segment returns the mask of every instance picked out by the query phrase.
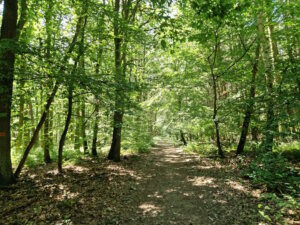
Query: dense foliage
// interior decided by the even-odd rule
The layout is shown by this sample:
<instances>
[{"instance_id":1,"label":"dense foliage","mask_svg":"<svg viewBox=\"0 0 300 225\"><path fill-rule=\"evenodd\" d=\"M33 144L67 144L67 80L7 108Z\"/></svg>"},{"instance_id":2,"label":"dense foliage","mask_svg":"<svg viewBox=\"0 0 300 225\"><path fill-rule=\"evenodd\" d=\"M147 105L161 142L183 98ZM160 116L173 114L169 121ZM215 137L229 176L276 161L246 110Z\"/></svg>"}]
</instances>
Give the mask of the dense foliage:
<instances>
[{"instance_id":1,"label":"dense foliage","mask_svg":"<svg viewBox=\"0 0 300 225\"><path fill-rule=\"evenodd\" d=\"M270 191L296 196L299 190L299 173L291 163L299 162L300 102L300 60L299 5L296 0L231 0L147 1L135 0L115 1L79 0L5 0L0 2L3 11L0 44L0 184L11 184L18 178L24 166L57 161L59 170L63 173L63 163L71 159L80 160L86 153L96 156L100 153L115 161L120 161L121 152L146 152L154 142L152 137L163 136L187 146L187 150L204 154L208 152L224 159L230 151L237 155L248 152L255 158L245 173L257 184L264 184Z\"/></svg>"}]
</instances>

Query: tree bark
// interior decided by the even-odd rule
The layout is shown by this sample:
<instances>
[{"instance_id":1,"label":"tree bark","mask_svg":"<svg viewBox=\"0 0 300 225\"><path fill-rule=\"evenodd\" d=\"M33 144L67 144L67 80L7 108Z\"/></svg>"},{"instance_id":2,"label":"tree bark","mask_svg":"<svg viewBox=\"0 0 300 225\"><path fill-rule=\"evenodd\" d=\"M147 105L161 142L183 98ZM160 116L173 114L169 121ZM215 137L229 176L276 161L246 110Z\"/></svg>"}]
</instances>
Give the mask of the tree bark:
<instances>
[{"instance_id":1,"label":"tree bark","mask_svg":"<svg viewBox=\"0 0 300 225\"><path fill-rule=\"evenodd\" d=\"M265 137L263 143L263 147L264 147L266 151L272 151L274 136L275 129L276 127L274 119L275 115L274 114L274 110L273 105L274 107L273 94L273 79L272 58L271 53L270 46L267 39L265 35L264 18L264 14L260 12L258 20L258 24L259 40L262 46L263 51L262 52L263 60L265 68L265 72L267 89L267 116Z\"/></svg>"},{"instance_id":2,"label":"tree bark","mask_svg":"<svg viewBox=\"0 0 300 225\"><path fill-rule=\"evenodd\" d=\"M81 116L82 114L81 123L81 128L82 138L83 142L84 154L88 154L88 144L86 134L86 109L85 100L83 96L83 100L81 104ZM81 32L81 42L79 48L80 53L78 53L82 56L80 59L80 67L82 70L84 74L85 72L85 61L84 52L85 34L85 29L87 22L87 14L84 18L84 23L83 28Z\"/></svg>"},{"instance_id":3,"label":"tree bark","mask_svg":"<svg viewBox=\"0 0 300 225\"><path fill-rule=\"evenodd\" d=\"M4 5L1 30L0 43L3 47L0 56L0 93L1 97L0 102L0 166L0 185L4 183L4 185L13 183L14 180L12 172L11 155L11 126L10 128L11 110L12 97L14 74L15 56L15 52L14 47L16 39L17 24L18 10L18 0L5 0Z\"/></svg>"},{"instance_id":4,"label":"tree bark","mask_svg":"<svg viewBox=\"0 0 300 225\"><path fill-rule=\"evenodd\" d=\"M75 132L75 140L74 147L76 151L80 151L80 132L81 134L80 130L81 126L80 109L80 106L81 104L79 100L77 107L76 105L76 114L77 118L76 116Z\"/></svg>"},{"instance_id":5,"label":"tree bark","mask_svg":"<svg viewBox=\"0 0 300 225\"><path fill-rule=\"evenodd\" d=\"M216 80L216 76L212 74L213 84L214 99L213 108L214 108L213 113L213 120L215 125L216 133L216 140L218 151L218 155L222 158L224 158L224 154L222 148L220 139L219 126L219 121L217 117L217 89Z\"/></svg>"},{"instance_id":6,"label":"tree bark","mask_svg":"<svg viewBox=\"0 0 300 225\"><path fill-rule=\"evenodd\" d=\"M187 143L187 142L185 138L184 134L182 130L180 130L180 134L181 140L186 147Z\"/></svg>"},{"instance_id":7,"label":"tree bark","mask_svg":"<svg viewBox=\"0 0 300 225\"><path fill-rule=\"evenodd\" d=\"M24 128L24 114L25 108L24 110L25 103L25 99L23 93L20 95L19 110L19 115L18 132L16 144L16 147L17 151L21 149L22 147L23 138ZM24 84L24 83L22 80L19 85L20 85L19 88L21 90L23 90Z\"/></svg>"},{"instance_id":8,"label":"tree bark","mask_svg":"<svg viewBox=\"0 0 300 225\"><path fill-rule=\"evenodd\" d=\"M97 156L97 141L98 131L98 127L99 111L99 103L97 102L95 106L95 118L93 132L92 150L92 154L93 156Z\"/></svg>"},{"instance_id":9,"label":"tree bark","mask_svg":"<svg viewBox=\"0 0 300 225\"><path fill-rule=\"evenodd\" d=\"M120 161L121 136L122 125L123 115L123 91L119 84L123 84L122 69L121 48L121 44L122 40L119 36L119 22L120 0L115 0L115 4L114 9L116 15L114 19L114 33L115 39L114 37L115 51L115 80L117 87L116 86L116 91L115 110L113 120L113 133L112 142L108 157L109 160Z\"/></svg>"},{"instance_id":10,"label":"tree bark","mask_svg":"<svg viewBox=\"0 0 300 225\"><path fill-rule=\"evenodd\" d=\"M72 82L69 87L68 105L68 111L66 120L64 129L61 136L59 143L58 158L58 169L59 173L61 173L63 172L62 167L62 159L63 149L66 137L69 127L71 120L72 114L73 96L73 87Z\"/></svg>"},{"instance_id":11,"label":"tree bark","mask_svg":"<svg viewBox=\"0 0 300 225\"><path fill-rule=\"evenodd\" d=\"M48 0L47 9L45 17L46 23L46 36L47 34L46 43L46 60L50 61L51 60L51 56L52 38L51 39L52 32L52 20L53 6L53 2L52 0ZM44 126L44 141L43 145L44 153L44 161L46 164L51 162L50 151L50 143L51 141L49 133L50 127L50 118L49 113L51 112L48 112L48 114L46 117L45 123Z\"/></svg>"},{"instance_id":12,"label":"tree bark","mask_svg":"<svg viewBox=\"0 0 300 225\"><path fill-rule=\"evenodd\" d=\"M30 151L34 145L41 129L45 121L51 105L57 92L60 85L61 84L57 81L54 85L54 86L45 106L44 112L43 113L37 126L34 131L33 135L26 149L25 150L24 154L14 174L14 178L18 178L25 164L27 158ZM74 49L79 33L81 29L82 17L80 16L77 23L76 30L69 48L64 57L62 65L64 65L59 69L60 73L63 73L65 69L64 64L69 60L70 56Z\"/></svg>"},{"instance_id":13,"label":"tree bark","mask_svg":"<svg viewBox=\"0 0 300 225\"><path fill-rule=\"evenodd\" d=\"M244 147L246 142L248 131L249 126L253 109L255 102L254 97L255 99L255 94L256 86L255 81L256 83L256 78L258 70L259 57L260 53L260 45L258 42L256 49L255 57L255 61L253 65L252 72L251 86L250 90L249 103L247 106L245 113L240 139L237 149L236 154L240 154L244 151Z\"/></svg>"},{"instance_id":14,"label":"tree bark","mask_svg":"<svg viewBox=\"0 0 300 225\"><path fill-rule=\"evenodd\" d=\"M82 115L81 122L81 126L82 142L84 150L84 154L88 154L88 144L86 134L86 110L85 101L83 100L81 104L81 117Z\"/></svg>"},{"instance_id":15,"label":"tree bark","mask_svg":"<svg viewBox=\"0 0 300 225\"><path fill-rule=\"evenodd\" d=\"M215 33L215 43L213 55L213 60L211 63L209 58L208 58L212 80L213 88L213 120L215 125L216 133L216 142L218 150L218 155L222 158L224 158L224 154L222 148L220 138L219 125L219 121L217 117L218 110L217 105L217 97L218 99L217 92L217 76L214 72L214 68L216 63L217 54L219 46L218 33L217 35L218 29L218 27Z\"/></svg>"}]
</instances>

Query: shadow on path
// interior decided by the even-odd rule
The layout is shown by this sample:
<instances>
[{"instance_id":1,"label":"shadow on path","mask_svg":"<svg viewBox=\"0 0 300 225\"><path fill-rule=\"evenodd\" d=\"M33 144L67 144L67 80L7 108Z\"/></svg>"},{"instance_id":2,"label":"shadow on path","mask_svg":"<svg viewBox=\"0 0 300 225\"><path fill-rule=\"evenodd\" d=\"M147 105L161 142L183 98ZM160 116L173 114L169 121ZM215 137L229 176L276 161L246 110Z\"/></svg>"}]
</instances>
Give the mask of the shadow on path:
<instances>
[{"instance_id":1,"label":"shadow on path","mask_svg":"<svg viewBox=\"0 0 300 225\"><path fill-rule=\"evenodd\" d=\"M239 180L237 172L228 163L207 158L200 158L196 155L183 153L180 148L176 148L168 144L160 144L151 149L150 153L132 157L119 163L114 163L104 160L82 161L80 165L64 167L65 174L59 176L55 164L39 167L24 174L19 182L6 190L0 190L0 224L122 224L126 225L183 224L204 225L213 224L258 224L257 210L257 199L254 192Z\"/></svg>"},{"instance_id":2,"label":"shadow on path","mask_svg":"<svg viewBox=\"0 0 300 225\"><path fill-rule=\"evenodd\" d=\"M183 153L180 148L175 148L167 144L161 144L152 149L151 153L146 156L133 165L137 174L142 178L136 184L135 191L130 194L123 199L124 207L122 210L126 211L131 216L128 218L121 218L124 224L257 224L257 214L256 210L257 206L255 194L250 191L243 185L236 181L236 173L227 165L223 165L219 162L206 158L200 158L196 155Z\"/></svg>"}]
</instances>

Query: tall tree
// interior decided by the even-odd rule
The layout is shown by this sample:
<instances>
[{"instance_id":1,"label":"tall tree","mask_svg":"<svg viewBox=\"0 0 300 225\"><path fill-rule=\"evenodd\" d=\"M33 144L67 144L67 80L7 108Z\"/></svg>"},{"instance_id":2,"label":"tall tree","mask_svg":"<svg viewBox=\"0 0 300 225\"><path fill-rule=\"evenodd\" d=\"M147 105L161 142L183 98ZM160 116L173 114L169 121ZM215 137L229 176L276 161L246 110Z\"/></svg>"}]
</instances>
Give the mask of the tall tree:
<instances>
[{"instance_id":1,"label":"tall tree","mask_svg":"<svg viewBox=\"0 0 300 225\"><path fill-rule=\"evenodd\" d=\"M263 147L268 151L272 151L274 135L275 129L274 116L274 112L273 87L273 77L272 57L271 52L270 45L266 36L265 31L266 27L265 26L266 15L262 12L261 12L258 17L258 24L259 40L262 46L262 54L264 66L264 70L266 82L267 96L266 102L267 104L267 118L265 130L265 138L263 143Z\"/></svg>"},{"instance_id":2,"label":"tall tree","mask_svg":"<svg viewBox=\"0 0 300 225\"><path fill-rule=\"evenodd\" d=\"M63 172L62 167L63 153L63 149L71 121L73 108L73 99L74 79L74 75L75 75L78 63L83 55L84 53L84 40L85 36L84 35L87 22L87 18L86 16L81 29L81 40L77 58L75 60L73 68L70 75L67 78L68 100L68 107L66 119L65 126L63 131L59 142L58 155L58 169L61 174ZM85 130L82 131L85 133ZM84 136L86 139L85 135Z\"/></svg>"},{"instance_id":3,"label":"tall tree","mask_svg":"<svg viewBox=\"0 0 300 225\"><path fill-rule=\"evenodd\" d=\"M48 114L50 108L53 102L55 96L59 88L60 84L60 82L56 81L50 95L49 96L46 103L43 114L42 115L39 122L34 131L31 139L28 145L25 150L24 154L14 174L14 178L18 178L25 164L27 158L38 137L40 131L45 121ZM59 73L63 73L65 70L65 66L64 64L68 62L77 42L77 39L79 35L81 29L82 19L81 15L78 19L75 32L71 42L68 49L65 54L63 60L62 65L59 70Z\"/></svg>"},{"instance_id":4,"label":"tall tree","mask_svg":"<svg viewBox=\"0 0 300 225\"><path fill-rule=\"evenodd\" d=\"M1 97L0 104L0 168L0 184L9 184L13 182L12 168L11 159L11 129L10 124L11 114L12 92L13 88L14 74L15 57L16 47L17 22L18 14L18 0L5 0L4 2L3 17L2 21L0 41L1 45L0 54L0 93Z\"/></svg>"},{"instance_id":5,"label":"tall tree","mask_svg":"<svg viewBox=\"0 0 300 225\"><path fill-rule=\"evenodd\" d=\"M260 44L258 41L255 53L255 57L254 62L252 68L252 75L249 97L249 102L245 111L244 119L240 138L236 153L239 154L241 154L243 152L246 141L246 140L251 119L251 114L252 116L255 100L256 78L258 70L259 57L260 53Z\"/></svg>"},{"instance_id":6,"label":"tall tree","mask_svg":"<svg viewBox=\"0 0 300 225\"><path fill-rule=\"evenodd\" d=\"M140 4L139 0L133 4L132 0L128 0L121 5L121 0L115 0L114 7L114 18L113 22L114 34L114 43L115 47L114 51L115 61L115 75L114 80L116 85L115 90L115 106L113 120L113 131L111 147L109 153L108 158L109 160L120 161L121 141L121 134L123 122L124 110L125 91L126 85L126 79L127 57L128 31L124 30L124 22L128 25L134 22L137 11Z\"/></svg>"},{"instance_id":7,"label":"tall tree","mask_svg":"<svg viewBox=\"0 0 300 225\"><path fill-rule=\"evenodd\" d=\"M51 52L52 44L53 20L53 10L54 4L52 0L48 0L46 4L47 4L47 8L45 13L46 27L46 36L47 34L46 41L46 57L45 55L46 60L51 61ZM44 141L43 145L44 151L44 161L45 163L49 163L51 162L50 151L50 144L52 140L52 137L50 137L50 119L51 119L49 115L50 113L50 109L48 113L47 111L47 114L44 125ZM50 85L50 89L51 87L53 85Z\"/></svg>"},{"instance_id":8,"label":"tall tree","mask_svg":"<svg viewBox=\"0 0 300 225\"><path fill-rule=\"evenodd\" d=\"M114 49L115 61L115 81L117 85L116 89L115 110L113 120L113 134L111 146L108 157L108 159L116 161L120 161L121 138L121 135L124 109L123 100L124 102L123 95L122 84L124 83L124 79L122 69L121 49L122 41L120 34L120 0L115 0L114 9L114 37L115 51Z\"/></svg>"}]
</instances>

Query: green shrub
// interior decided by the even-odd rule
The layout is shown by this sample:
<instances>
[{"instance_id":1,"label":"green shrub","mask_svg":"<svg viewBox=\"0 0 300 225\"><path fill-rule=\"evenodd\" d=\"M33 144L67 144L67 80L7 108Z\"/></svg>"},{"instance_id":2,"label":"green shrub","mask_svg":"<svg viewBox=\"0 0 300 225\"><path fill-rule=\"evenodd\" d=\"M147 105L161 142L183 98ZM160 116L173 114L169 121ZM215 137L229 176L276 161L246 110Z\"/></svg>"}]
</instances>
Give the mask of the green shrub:
<instances>
[{"instance_id":1,"label":"green shrub","mask_svg":"<svg viewBox=\"0 0 300 225\"><path fill-rule=\"evenodd\" d=\"M216 149L214 145L212 144L201 144L194 142L190 142L184 147L184 151L189 152L198 153L196 154L203 155L209 155L214 154L216 153Z\"/></svg>"},{"instance_id":2,"label":"green shrub","mask_svg":"<svg viewBox=\"0 0 300 225\"><path fill-rule=\"evenodd\" d=\"M277 152L281 153L283 157L284 157L290 161L295 162L300 162L300 142L296 141L289 143L283 143L278 146L275 150Z\"/></svg>"},{"instance_id":3,"label":"green shrub","mask_svg":"<svg viewBox=\"0 0 300 225\"><path fill-rule=\"evenodd\" d=\"M252 180L254 184L259 185L263 185L267 187L268 191L271 191L281 193L288 193L293 195L296 194L299 189L300 181L299 176L299 172L279 153L268 152L266 153L262 153L257 156L250 164L248 168L244 171L244 175Z\"/></svg>"},{"instance_id":4,"label":"green shrub","mask_svg":"<svg viewBox=\"0 0 300 225\"><path fill-rule=\"evenodd\" d=\"M260 201L258 205L258 211L260 215L266 222L274 224L287 224L284 220L285 218L290 217L296 216L298 214L296 214L300 207L299 203L297 200L297 198L290 195L285 195L285 194L279 197L274 193L266 193L261 196Z\"/></svg>"}]
</instances>

